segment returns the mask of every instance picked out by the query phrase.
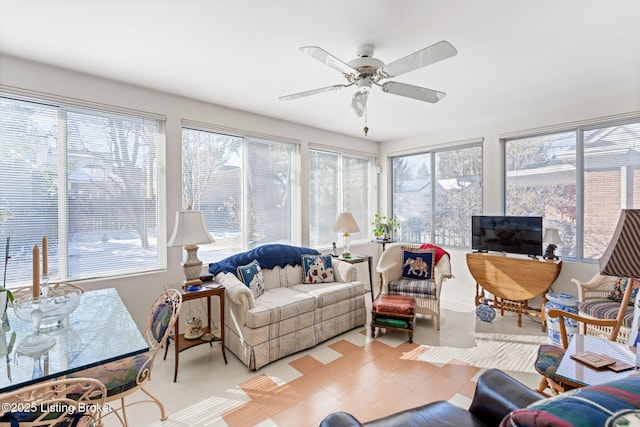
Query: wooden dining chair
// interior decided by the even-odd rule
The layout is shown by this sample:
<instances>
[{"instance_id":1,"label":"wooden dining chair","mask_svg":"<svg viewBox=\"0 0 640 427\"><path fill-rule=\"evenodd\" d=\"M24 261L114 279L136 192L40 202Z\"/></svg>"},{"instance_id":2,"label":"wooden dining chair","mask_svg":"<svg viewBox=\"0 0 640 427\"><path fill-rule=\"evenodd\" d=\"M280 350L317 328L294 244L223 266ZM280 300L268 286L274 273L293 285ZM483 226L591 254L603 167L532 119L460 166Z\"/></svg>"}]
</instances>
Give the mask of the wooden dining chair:
<instances>
[{"instance_id":1,"label":"wooden dining chair","mask_svg":"<svg viewBox=\"0 0 640 427\"><path fill-rule=\"evenodd\" d=\"M537 372L542 375L537 391L547 396L552 395L556 395L567 390L567 386L562 383L561 379L556 377L556 372L565 353L569 343L565 322L565 319L572 319L579 322L582 333L586 335L592 330L596 330L600 331L605 329L609 331L608 339L611 341L616 341L626 313L626 308L630 300L633 290L631 286L628 286L624 293L618 314L615 319L600 319L567 312L562 310L554 309L549 310L548 317L558 319L562 348L551 344L544 344L539 346L538 351L538 355L534 365ZM548 389L550 394L545 391Z\"/></svg>"},{"instance_id":2,"label":"wooden dining chair","mask_svg":"<svg viewBox=\"0 0 640 427\"><path fill-rule=\"evenodd\" d=\"M79 377L71 379L62 379L40 383L15 390L0 395L0 404L2 416L0 416L0 427L12 427L16 426L25 427L88 427L96 425L100 413L104 408L107 392L105 386L97 379Z\"/></svg>"},{"instance_id":3,"label":"wooden dining chair","mask_svg":"<svg viewBox=\"0 0 640 427\"><path fill-rule=\"evenodd\" d=\"M167 418L163 404L159 399L147 391L144 387L151 379L151 373L154 360L158 351L165 343L174 326L182 304L182 297L180 292L174 289L166 289L154 301L148 313L144 334L149 346L149 352L125 358L74 373L69 377L87 377L99 379L105 386L107 391L106 403L119 401L119 406L111 407L109 411L101 415L101 417L112 413L116 415L123 426L129 427L126 411L127 407L136 404L151 402L155 403L160 409L160 419L164 420ZM124 398L139 390L146 394L149 399L127 403Z\"/></svg>"}]
</instances>

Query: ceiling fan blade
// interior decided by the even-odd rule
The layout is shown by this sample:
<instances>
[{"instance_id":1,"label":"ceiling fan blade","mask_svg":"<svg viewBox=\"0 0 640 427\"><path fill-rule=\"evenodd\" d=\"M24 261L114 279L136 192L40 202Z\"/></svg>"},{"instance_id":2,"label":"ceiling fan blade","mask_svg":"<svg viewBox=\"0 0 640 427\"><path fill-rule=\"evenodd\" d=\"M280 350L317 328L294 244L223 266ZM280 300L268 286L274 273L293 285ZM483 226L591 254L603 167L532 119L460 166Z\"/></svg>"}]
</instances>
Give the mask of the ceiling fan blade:
<instances>
[{"instance_id":1,"label":"ceiling fan blade","mask_svg":"<svg viewBox=\"0 0 640 427\"><path fill-rule=\"evenodd\" d=\"M384 78L394 77L443 60L454 56L458 53L453 45L446 41L441 41L437 43L388 64L377 71Z\"/></svg>"},{"instance_id":2,"label":"ceiling fan blade","mask_svg":"<svg viewBox=\"0 0 640 427\"><path fill-rule=\"evenodd\" d=\"M306 46L298 48L300 51L309 56L317 60L346 75L359 73L355 69L350 66L321 48L316 46Z\"/></svg>"},{"instance_id":3,"label":"ceiling fan blade","mask_svg":"<svg viewBox=\"0 0 640 427\"><path fill-rule=\"evenodd\" d=\"M382 90L385 92L401 96L407 97L426 102L435 103L442 99L446 94L443 92L398 82L389 81L382 85Z\"/></svg>"},{"instance_id":4,"label":"ceiling fan blade","mask_svg":"<svg viewBox=\"0 0 640 427\"><path fill-rule=\"evenodd\" d=\"M337 90L341 89L349 85L340 84L316 89L302 92L284 96L278 97L282 101L287 101L304 97L321 93Z\"/></svg>"},{"instance_id":5,"label":"ceiling fan blade","mask_svg":"<svg viewBox=\"0 0 640 427\"><path fill-rule=\"evenodd\" d=\"M368 90L362 90L364 91L359 91L355 93L352 99L351 106L351 111L358 117L362 117L365 111L369 92Z\"/></svg>"}]
</instances>

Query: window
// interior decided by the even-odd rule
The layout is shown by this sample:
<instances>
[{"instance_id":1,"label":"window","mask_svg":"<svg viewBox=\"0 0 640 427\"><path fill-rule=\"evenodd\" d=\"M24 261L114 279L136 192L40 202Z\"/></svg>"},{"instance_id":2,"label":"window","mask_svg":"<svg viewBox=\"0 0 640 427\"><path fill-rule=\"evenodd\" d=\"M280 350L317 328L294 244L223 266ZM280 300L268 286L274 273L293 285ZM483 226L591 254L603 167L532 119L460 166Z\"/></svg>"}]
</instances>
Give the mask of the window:
<instances>
[{"instance_id":1,"label":"window","mask_svg":"<svg viewBox=\"0 0 640 427\"><path fill-rule=\"evenodd\" d=\"M640 156L636 148L640 142L640 121L598 125L582 126L564 131L535 136L510 139L504 141L506 180L505 210L507 215L521 215L544 216L544 228L558 228L563 243L558 248L559 254L565 257L584 259L598 259L606 249L617 223L621 208L640 208Z\"/></svg>"},{"instance_id":2,"label":"window","mask_svg":"<svg viewBox=\"0 0 640 427\"><path fill-rule=\"evenodd\" d=\"M208 261L220 260L230 255L247 250L266 243L295 243L295 224L294 220L295 198L295 183L294 176L297 145L292 143L273 141L256 138L230 135L197 128L184 127L182 133L183 173L183 205L203 212L205 222L215 242L200 247L199 258Z\"/></svg>"},{"instance_id":3,"label":"window","mask_svg":"<svg viewBox=\"0 0 640 427\"><path fill-rule=\"evenodd\" d=\"M370 224L373 218L372 207L373 178L373 158L316 149L311 149L309 165L309 198L310 246L315 247L330 246L338 237L332 230L338 216L340 212L347 211L352 213L360 229L358 233L351 233L351 242L369 240Z\"/></svg>"},{"instance_id":4,"label":"window","mask_svg":"<svg viewBox=\"0 0 640 427\"><path fill-rule=\"evenodd\" d=\"M471 216L482 211L482 149L481 144L476 143L450 149L395 157L391 158L392 178L392 216L400 222L399 240L411 242L430 242L434 244L467 248L471 246Z\"/></svg>"},{"instance_id":5,"label":"window","mask_svg":"<svg viewBox=\"0 0 640 427\"><path fill-rule=\"evenodd\" d=\"M164 188L157 172L161 166L157 154L164 141L163 123L155 118L101 111L42 101L21 100L6 96L0 98L0 208L10 209L15 216L0 225L0 237L4 246L9 246L10 261L7 270L7 283L32 281L32 250L34 245L41 245L43 235L48 239L49 277L64 279L105 278L166 268L166 253L163 242L159 251L157 241L166 242L164 219Z\"/></svg>"}]
</instances>

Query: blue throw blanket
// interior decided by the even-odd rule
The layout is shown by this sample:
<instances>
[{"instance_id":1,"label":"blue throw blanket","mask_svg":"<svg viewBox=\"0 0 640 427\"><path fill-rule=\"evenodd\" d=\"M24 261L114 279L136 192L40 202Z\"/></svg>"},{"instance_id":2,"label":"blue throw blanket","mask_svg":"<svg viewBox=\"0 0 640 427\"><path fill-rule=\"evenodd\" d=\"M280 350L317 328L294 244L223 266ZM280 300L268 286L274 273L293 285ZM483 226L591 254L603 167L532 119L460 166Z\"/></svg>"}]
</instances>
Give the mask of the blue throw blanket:
<instances>
[{"instance_id":1,"label":"blue throw blanket","mask_svg":"<svg viewBox=\"0 0 640 427\"><path fill-rule=\"evenodd\" d=\"M267 244L255 248L248 251L236 254L217 262L209 264L209 273L215 276L219 273L231 273L236 274L238 266L242 266L251 263L255 258L262 268L272 269L276 266L297 265L301 264L301 255L306 254L318 255L321 253L314 249L280 244Z\"/></svg>"}]
</instances>

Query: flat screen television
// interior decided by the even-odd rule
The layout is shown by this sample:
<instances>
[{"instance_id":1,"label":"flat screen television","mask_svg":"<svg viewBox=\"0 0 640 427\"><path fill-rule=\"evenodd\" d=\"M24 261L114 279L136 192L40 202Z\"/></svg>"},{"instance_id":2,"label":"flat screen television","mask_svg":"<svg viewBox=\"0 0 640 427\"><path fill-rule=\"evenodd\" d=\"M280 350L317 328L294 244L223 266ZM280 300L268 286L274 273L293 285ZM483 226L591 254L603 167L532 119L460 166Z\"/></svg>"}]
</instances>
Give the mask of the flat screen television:
<instances>
[{"instance_id":1,"label":"flat screen television","mask_svg":"<svg viewBox=\"0 0 640 427\"><path fill-rule=\"evenodd\" d=\"M543 217L511 216L472 216L472 249L483 252L494 251L528 255L533 256L542 255L543 239Z\"/></svg>"}]
</instances>

